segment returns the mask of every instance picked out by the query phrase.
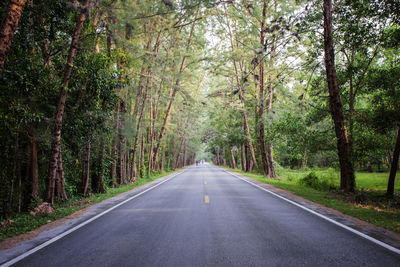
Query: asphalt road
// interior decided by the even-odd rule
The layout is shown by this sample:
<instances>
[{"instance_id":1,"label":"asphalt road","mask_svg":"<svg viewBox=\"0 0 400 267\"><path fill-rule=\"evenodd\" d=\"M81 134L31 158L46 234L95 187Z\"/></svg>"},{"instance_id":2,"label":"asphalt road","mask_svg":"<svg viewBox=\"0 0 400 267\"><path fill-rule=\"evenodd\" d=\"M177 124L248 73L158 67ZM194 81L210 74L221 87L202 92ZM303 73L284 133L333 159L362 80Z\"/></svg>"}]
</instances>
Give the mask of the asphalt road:
<instances>
[{"instance_id":1,"label":"asphalt road","mask_svg":"<svg viewBox=\"0 0 400 267\"><path fill-rule=\"evenodd\" d=\"M14 266L210 266L400 266L400 256L310 213L246 183L213 166L205 164L196 167L192 167L169 181L124 204L103 216L20 261Z\"/></svg>"}]
</instances>

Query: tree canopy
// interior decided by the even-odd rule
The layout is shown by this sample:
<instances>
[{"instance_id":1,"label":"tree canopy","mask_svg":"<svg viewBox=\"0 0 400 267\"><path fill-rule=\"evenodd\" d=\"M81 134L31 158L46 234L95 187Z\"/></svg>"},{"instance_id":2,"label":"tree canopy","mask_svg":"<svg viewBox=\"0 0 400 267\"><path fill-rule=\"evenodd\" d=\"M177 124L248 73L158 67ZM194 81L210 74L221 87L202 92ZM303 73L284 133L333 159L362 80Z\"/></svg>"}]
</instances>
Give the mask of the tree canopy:
<instances>
[{"instance_id":1,"label":"tree canopy","mask_svg":"<svg viewBox=\"0 0 400 267\"><path fill-rule=\"evenodd\" d=\"M276 179L281 168L331 167L341 169L341 190L355 191L354 170L392 169L387 192L393 196L393 186L400 153L400 59L400 7L398 1L380 1L376 2L316 0L311 2L290 0L162 0L158 1L116 0L29 0L25 1L2 1L0 11L3 18L0 30L0 149L3 159L0 163L0 208L2 217L28 210L34 205L45 200L52 203L76 196L105 192L108 188L135 182L158 173L192 164L201 159L210 160L215 164L259 172Z\"/></svg>"}]
</instances>

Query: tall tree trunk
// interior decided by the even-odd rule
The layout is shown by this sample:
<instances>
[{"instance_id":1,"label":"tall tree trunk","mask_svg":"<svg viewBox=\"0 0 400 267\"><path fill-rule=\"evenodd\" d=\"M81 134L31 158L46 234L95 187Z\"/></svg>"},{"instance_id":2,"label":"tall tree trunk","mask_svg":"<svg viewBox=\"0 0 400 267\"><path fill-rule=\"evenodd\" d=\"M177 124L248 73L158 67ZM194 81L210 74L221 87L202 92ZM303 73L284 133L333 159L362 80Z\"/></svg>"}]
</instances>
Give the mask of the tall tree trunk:
<instances>
[{"instance_id":1,"label":"tall tree trunk","mask_svg":"<svg viewBox=\"0 0 400 267\"><path fill-rule=\"evenodd\" d=\"M57 198L58 199L64 201L68 200L65 189L65 180L63 167L62 152L61 147L58 156L57 167L56 184L55 195Z\"/></svg>"},{"instance_id":2,"label":"tall tree trunk","mask_svg":"<svg viewBox=\"0 0 400 267\"><path fill-rule=\"evenodd\" d=\"M248 150L249 150L247 146L245 146L245 153L246 165L245 172L249 172L250 170L251 160L249 156Z\"/></svg>"},{"instance_id":3,"label":"tall tree trunk","mask_svg":"<svg viewBox=\"0 0 400 267\"><path fill-rule=\"evenodd\" d=\"M241 167L242 171L246 171L246 160L245 149L245 145L243 144L241 144Z\"/></svg>"},{"instance_id":4,"label":"tall tree trunk","mask_svg":"<svg viewBox=\"0 0 400 267\"><path fill-rule=\"evenodd\" d=\"M151 149L150 153L153 153L154 145L157 141L156 128L156 123L158 112L160 100L162 93L163 84L164 80L164 76L160 81L160 85L159 90L157 94L157 98L155 96L154 99L157 99L154 103L153 115L152 122L153 120L152 127L152 142ZM153 171L160 171L159 164L157 161L153 161L153 154L150 155L152 155L151 162L152 160L152 165L151 167ZM155 158L158 160L158 157Z\"/></svg>"},{"instance_id":5,"label":"tall tree trunk","mask_svg":"<svg viewBox=\"0 0 400 267\"><path fill-rule=\"evenodd\" d=\"M274 162L272 145L269 132L268 131L267 151L267 157L270 177L272 178L276 177L275 163ZM272 75L270 75L270 80L268 83L268 89L267 110L267 115L271 115L272 109L273 98L274 92L274 88L272 82ZM274 67L273 66L273 62L275 61L276 57L276 37L273 37L271 44L270 63L270 68ZM274 1L275 13L277 10L277 1L276 0Z\"/></svg>"},{"instance_id":6,"label":"tall tree trunk","mask_svg":"<svg viewBox=\"0 0 400 267\"><path fill-rule=\"evenodd\" d=\"M136 165L138 139L140 134L139 130L139 122L137 122L137 116L141 102L142 98L143 91L144 85L145 87L146 74L151 66L148 66L147 60L143 60L141 72L139 80L137 93L135 99L134 110L132 116L134 126L136 129L134 136L133 148L131 164L131 177L130 182L132 183L136 182L137 172L137 163ZM146 51L149 51L150 49L153 38L151 34L148 40L146 47ZM147 32L147 25L144 25L144 31Z\"/></svg>"},{"instance_id":7,"label":"tall tree trunk","mask_svg":"<svg viewBox=\"0 0 400 267\"><path fill-rule=\"evenodd\" d=\"M127 151L126 146L126 142L127 142L125 134L125 118L127 111L127 109L125 101L121 100L120 112L120 116L119 137L119 146L118 167L118 174L119 184L124 185L126 184L126 155Z\"/></svg>"},{"instance_id":8,"label":"tall tree trunk","mask_svg":"<svg viewBox=\"0 0 400 267\"><path fill-rule=\"evenodd\" d=\"M85 144L83 156L83 161L82 180L82 194L83 196L87 196L88 194L89 185L90 169L90 163L91 147L91 143L90 141L86 141Z\"/></svg>"},{"instance_id":9,"label":"tall tree trunk","mask_svg":"<svg viewBox=\"0 0 400 267\"><path fill-rule=\"evenodd\" d=\"M160 170L159 168L161 174L164 170L165 153L165 151L163 151L162 154L160 164Z\"/></svg>"},{"instance_id":10,"label":"tall tree trunk","mask_svg":"<svg viewBox=\"0 0 400 267\"><path fill-rule=\"evenodd\" d=\"M136 159L136 155L139 138L139 133L142 120L143 119L146 105L146 101L149 94L149 90L151 90L152 82L152 70L153 58L151 58L148 64L147 71L148 76L146 80L146 84L143 92L143 88L137 90L141 90L142 100L139 118L136 123L136 116L138 111L139 103L137 99L135 101L134 115L134 119L136 124L136 132L133 144L133 149L132 166L136 165L135 161ZM161 32L159 32L156 41L153 51L155 52L159 50L158 49L160 42ZM134 171L130 181L133 182L136 180L136 171ZM146 48L150 48L152 39L150 37ZM142 177L143 168L141 168L140 171ZM142 86L139 81L139 87L143 87L143 83ZM145 160L142 158L141 163Z\"/></svg>"},{"instance_id":11,"label":"tall tree trunk","mask_svg":"<svg viewBox=\"0 0 400 267\"><path fill-rule=\"evenodd\" d=\"M258 139L259 143L263 169L266 176L270 176L270 170L268 162L266 146L265 145L265 132L263 119L265 106L264 87L264 61L262 57L259 64L259 98L258 121ZM265 40L265 33L263 29L265 28L266 12L267 2L268 1L264 0L263 5L262 13L262 17L260 35L260 43L264 48Z\"/></svg>"},{"instance_id":12,"label":"tall tree trunk","mask_svg":"<svg viewBox=\"0 0 400 267\"><path fill-rule=\"evenodd\" d=\"M70 48L66 64L59 100L57 107L57 111L55 117L55 121L53 133L53 138L51 148L48 181L47 190L47 194L46 198L49 203L53 204L54 200L54 191L55 183L57 172L57 167L58 155L61 150L61 135L63 120L63 114L64 112L68 86L73 66L74 58L78 43L79 43L80 33L85 19L89 0L85 0L79 16L77 21L75 27L74 33L72 37Z\"/></svg>"},{"instance_id":13,"label":"tall tree trunk","mask_svg":"<svg viewBox=\"0 0 400 267\"><path fill-rule=\"evenodd\" d=\"M150 77L147 78L147 83L143 95L140 113L137 123L136 128L136 133L133 145L133 151L132 166L134 163L135 159L135 155L137 151L139 137L139 133L142 120L143 119L146 105L146 101L148 97L148 91L150 87L151 84ZM140 176L143 177L144 158L141 157L144 157L144 137L142 132L142 138L141 142L143 142L143 147L141 147L141 152L140 165L141 167L139 171L140 171ZM135 175L135 177L131 177L131 182L133 182L136 177ZM151 75L151 69L149 69L149 75ZM142 164L143 161L143 166Z\"/></svg>"},{"instance_id":14,"label":"tall tree trunk","mask_svg":"<svg viewBox=\"0 0 400 267\"><path fill-rule=\"evenodd\" d=\"M119 116L120 104L120 100L118 97L117 103L114 114L113 131L114 136L113 136L111 152L112 165L111 166L111 181L112 185L110 186L114 187L118 184L116 179L117 175L117 144L119 136L118 134L119 132Z\"/></svg>"},{"instance_id":15,"label":"tall tree trunk","mask_svg":"<svg viewBox=\"0 0 400 267\"><path fill-rule=\"evenodd\" d=\"M19 20L22 14L23 8L26 3L26 0L10 0L4 14L0 27L0 74L2 74L7 56L9 50L16 30L17 29Z\"/></svg>"},{"instance_id":16,"label":"tall tree trunk","mask_svg":"<svg viewBox=\"0 0 400 267\"><path fill-rule=\"evenodd\" d=\"M220 159L219 146L218 148L217 146L216 153L217 153L216 158L216 163L219 167L220 164L221 166Z\"/></svg>"},{"instance_id":17,"label":"tall tree trunk","mask_svg":"<svg viewBox=\"0 0 400 267\"><path fill-rule=\"evenodd\" d=\"M397 136L394 150L393 155L390 172L387 189L387 194L389 197L393 197L394 193L395 178L398 168L400 152L400 128L398 128L397 131Z\"/></svg>"},{"instance_id":18,"label":"tall tree trunk","mask_svg":"<svg viewBox=\"0 0 400 267\"><path fill-rule=\"evenodd\" d=\"M182 59L179 71L178 78L176 79L171 98L166 112L160 132L157 142L157 144L156 148L154 152L153 161L156 162L158 161L158 156L160 149L162 139L165 133L171 110L180 82L180 76L183 72L185 67L185 62L188 56L184 55ZM195 27L200 8L200 5L198 5L196 13L195 19L192 23L192 25L187 45L186 50L187 54L188 53L191 46Z\"/></svg>"},{"instance_id":19,"label":"tall tree trunk","mask_svg":"<svg viewBox=\"0 0 400 267\"><path fill-rule=\"evenodd\" d=\"M38 168L37 141L38 140L34 139L31 144L31 154L32 152L31 161L31 170L32 188L31 195L32 199L37 200L39 197L39 183Z\"/></svg>"},{"instance_id":20,"label":"tall tree trunk","mask_svg":"<svg viewBox=\"0 0 400 267\"><path fill-rule=\"evenodd\" d=\"M187 165L187 153L188 155L187 146L185 142L183 157L183 162L182 167Z\"/></svg>"},{"instance_id":21,"label":"tall tree trunk","mask_svg":"<svg viewBox=\"0 0 400 267\"><path fill-rule=\"evenodd\" d=\"M273 157L273 152L272 145L271 141L268 141L267 146L267 150L268 164L270 173L270 177L273 178L277 176L276 174L274 158Z\"/></svg>"},{"instance_id":22,"label":"tall tree trunk","mask_svg":"<svg viewBox=\"0 0 400 267\"><path fill-rule=\"evenodd\" d=\"M179 150L177 152L176 161L175 159L175 164L173 165L173 169L179 168L178 167L178 165L182 149L183 143L184 143L184 139L185 138L181 137L181 141L180 143Z\"/></svg>"},{"instance_id":23,"label":"tall tree trunk","mask_svg":"<svg viewBox=\"0 0 400 267\"><path fill-rule=\"evenodd\" d=\"M233 150L231 147L230 151L232 162L232 167L235 169L237 169L237 166Z\"/></svg>"},{"instance_id":24,"label":"tall tree trunk","mask_svg":"<svg viewBox=\"0 0 400 267\"><path fill-rule=\"evenodd\" d=\"M149 124L150 122L149 129L149 134L150 140L148 157L147 176L147 178L151 178L152 162L153 143L154 138L153 137L153 112L154 106L153 108L152 97L154 96L150 96L149 99Z\"/></svg>"},{"instance_id":25,"label":"tall tree trunk","mask_svg":"<svg viewBox=\"0 0 400 267\"><path fill-rule=\"evenodd\" d=\"M105 147L106 139L103 133L99 132L99 143L98 156L95 162L96 167L94 172L91 177L91 184L92 192L97 193L106 193L107 191L104 184L104 165ZM100 47L98 42L100 35L97 31L98 23L104 15L103 11L97 13L94 17L93 23L93 27L96 33L95 44L95 52L96 54L100 53ZM107 65L107 69L110 69L111 65L109 61L111 57L111 38L110 34L108 30L108 25L106 24L107 33L106 36L106 48L108 59ZM103 123L104 128L108 128L108 118L106 117ZM102 105L103 110L106 110L106 102L104 99ZM97 8L100 2L99 0L95 0L95 7Z\"/></svg>"},{"instance_id":26,"label":"tall tree trunk","mask_svg":"<svg viewBox=\"0 0 400 267\"><path fill-rule=\"evenodd\" d=\"M26 174L27 181L30 180L30 193L26 192L26 196L24 200L24 206L28 207L32 199L37 201L39 197L39 185L38 170L37 131L37 121L32 121L28 123L28 136L29 144L28 142L29 149L29 153L27 165L28 167ZM37 106L36 104L37 96L27 91L27 104L29 107L31 112L36 113L37 111ZM35 46L32 44L30 51L32 58L35 57ZM32 11L29 14L29 21L32 25L34 24ZM30 7L33 7L33 0L31 0L29 4ZM34 35L33 29L31 30L32 37Z\"/></svg>"},{"instance_id":27,"label":"tall tree trunk","mask_svg":"<svg viewBox=\"0 0 400 267\"><path fill-rule=\"evenodd\" d=\"M141 140L140 157L140 163L139 174L142 179L144 176L144 163L145 151L144 138L144 134L143 132L141 136Z\"/></svg>"},{"instance_id":28,"label":"tall tree trunk","mask_svg":"<svg viewBox=\"0 0 400 267\"><path fill-rule=\"evenodd\" d=\"M223 147L222 152L222 156L223 166L226 166L226 160L225 153L226 155L225 151L225 147Z\"/></svg>"},{"instance_id":29,"label":"tall tree trunk","mask_svg":"<svg viewBox=\"0 0 400 267\"><path fill-rule=\"evenodd\" d=\"M142 97L142 91L144 86L145 76L145 75L147 71L146 64L147 63L143 62L141 73L139 80L138 89L135 99L134 109L132 117L134 126L139 125L136 120L137 120L137 115L139 108L140 101ZM140 134L138 130L139 127L136 127L136 130L134 134L133 149L131 163L131 177L130 181L131 183L135 183L136 182L137 172L137 166L136 161L137 155L137 147L139 135ZM151 39L150 39L147 46L147 50L150 47L151 43Z\"/></svg>"},{"instance_id":30,"label":"tall tree trunk","mask_svg":"<svg viewBox=\"0 0 400 267\"><path fill-rule=\"evenodd\" d=\"M338 154L340 165L341 180L340 187L342 189L346 192L355 192L355 179L348 138L342 106L340 99L340 95L337 80L335 64L335 58L333 41L332 18L332 0L324 0L324 39L325 61L327 80L329 93L330 107L332 118L334 122L335 130L337 141Z\"/></svg>"}]
</instances>

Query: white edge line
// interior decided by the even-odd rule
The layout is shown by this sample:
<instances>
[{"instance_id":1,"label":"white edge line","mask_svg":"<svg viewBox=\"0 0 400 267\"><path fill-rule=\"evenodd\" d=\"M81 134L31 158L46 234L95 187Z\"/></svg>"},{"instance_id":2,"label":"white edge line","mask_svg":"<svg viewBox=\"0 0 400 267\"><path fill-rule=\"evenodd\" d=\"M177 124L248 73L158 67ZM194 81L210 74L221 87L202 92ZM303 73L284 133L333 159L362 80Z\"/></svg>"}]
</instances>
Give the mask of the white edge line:
<instances>
[{"instance_id":1,"label":"white edge line","mask_svg":"<svg viewBox=\"0 0 400 267\"><path fill-rule=\"evenodd\" d=\"M223 169L226 172L239 179L256 187L273 195L294 205L313 214L330 222L349 231L366 239L372 242L393 252L399 255L400 255L400 249L398 249L385 243L365 234L332 219L312 210L298 203L288 199L265 188L260 186L237 175L228 171Z\"/></svg>"},{"instance_id":2,"label":"white edge line","mask_svg":"<svg viewBox=\"0 0 400 267\"><path fill-rule=\"evenodd\" d=\"M0 266L1 267L7 267L18 262L23 259L30 255L51 244L71 233L84 226L115 209L120 206L145 193L155 188L168 181L184 172L185 170L182 171L174 174L172 174L172 176L165 180L139 193L110 208L74 227L65 232L64 232L59 235L54 237L38 246L31 249L24 253L1 265Z\"/></svg>"}]
</instances>

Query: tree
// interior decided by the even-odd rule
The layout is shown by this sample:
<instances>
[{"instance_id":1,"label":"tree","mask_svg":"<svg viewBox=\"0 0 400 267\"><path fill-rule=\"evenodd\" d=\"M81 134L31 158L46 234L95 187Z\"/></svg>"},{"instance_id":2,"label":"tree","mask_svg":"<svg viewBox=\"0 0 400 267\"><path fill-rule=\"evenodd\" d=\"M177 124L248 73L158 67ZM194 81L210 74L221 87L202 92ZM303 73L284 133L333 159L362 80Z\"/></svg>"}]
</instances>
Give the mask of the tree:
<instances>
[{"instance_id":1,"label":"tree","mask_svg":"<svg viewBox=\"0 0 400 267\"><path fill-rule=\"evenodd\" d=\"M395 131L393 154L391 161L387 190L387 195L392 198L394 194L394 185L400 157L400 119L399 115L400 107L400 81L399 77L400 73L400 67L396 64L397 52L388 51L387 54L386 64L373 71L369 79L369 87L373 97L370 109L371 109L371 119L372 123L379 132L389 133Z\"/></svg>"},{"instance_id":2,"label":"tree","mask_svg":"<svg viewBox=\"0 0 400 267\"><path fill-rule=\"evenodd\" d=\"M342 105L340 99L340 95L337 80L335 64L335 57L333 41L332 16L332 0L324 0L324 40L325 62L326 72L329 94L331 116L334 122L337 141L337 146L340 165L341 181L340 188L348 192L355 192L355 179L348 136L346 128L344 115Z\"/></svg>"},{"instance_id":3,"label":"tree","mask_svg":"<svg viewBox=\"0 0 400 267\"><path fill-rule=\"evenodd\" d=\"M9 0L9 2L6 10L4 13L2 21L0 27L0 74L3 72L4 66L7 56L7 54L11 45L14 34L18 26L18 23L22 13L23 8L26 3L26 0Z\"/></svg>"},{"instance_id":4,"label":"tree","mask_svg":"<svg viewBox=\"0 0 400 267\"><path fill-rule=\"evenodd\" d=\"M82 5L80 13L77 20L74 32L72 38L69 52L65 67L61 90L59 100L57 107L57 112L55 116L55 121L53 133L53 139L51 147L50 163L49 170L47 193L46 199L51 203L55 202L54 201L56 186L56 181L63 183L62 181L57 180L57 166L61 157L61 133L62 129L63 117L65 106L68 86L73 66L75 54L79 40L82 27L85 20L89 1L85 0ZM65 194L63 192L65 189L61 186L61 196Z\"/></svg>"}]
</instances>

